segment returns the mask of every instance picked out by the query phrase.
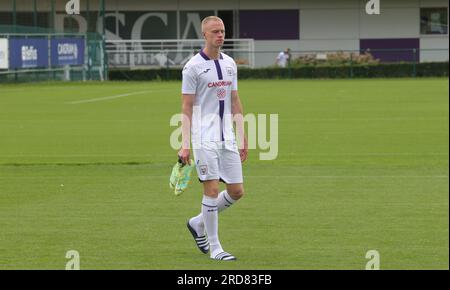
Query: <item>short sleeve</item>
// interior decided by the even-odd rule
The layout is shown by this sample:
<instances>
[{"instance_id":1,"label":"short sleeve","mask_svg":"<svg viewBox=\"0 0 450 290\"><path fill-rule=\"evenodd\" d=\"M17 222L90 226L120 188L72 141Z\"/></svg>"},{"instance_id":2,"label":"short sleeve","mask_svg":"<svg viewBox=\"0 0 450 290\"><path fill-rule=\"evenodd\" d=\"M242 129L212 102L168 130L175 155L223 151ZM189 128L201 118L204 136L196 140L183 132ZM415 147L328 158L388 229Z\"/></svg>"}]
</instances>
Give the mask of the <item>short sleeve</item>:
<instances>
[{"instance_id":1,"label":"short sleeve","mask_svg":"<svg viewBox=\"0 0 450 290\"><path fill-rule=\"evenodd\" d=\"M191 66L187 66L187 65L183 68L182 75L182 94L196 94L197 82L197 76L196 76L194 68Z\"/></svg>"}]
</instances>

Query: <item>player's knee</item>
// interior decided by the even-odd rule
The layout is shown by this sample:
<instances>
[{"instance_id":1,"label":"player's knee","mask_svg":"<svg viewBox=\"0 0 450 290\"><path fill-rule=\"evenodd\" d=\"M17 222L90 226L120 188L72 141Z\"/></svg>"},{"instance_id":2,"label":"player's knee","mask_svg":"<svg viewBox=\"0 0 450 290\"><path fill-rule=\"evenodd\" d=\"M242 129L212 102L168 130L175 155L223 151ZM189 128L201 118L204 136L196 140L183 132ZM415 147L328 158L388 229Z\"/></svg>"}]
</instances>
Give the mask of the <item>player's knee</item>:
<instances>
[{"instance_id":1,"label":"player's knee","mask_svg":"<svg viewBox=\"0 0 450 290\"><path fill-rule=\"evenodd\" d=\"M243 197L244 193L244 189L243 188L239 188L234 190L230 192L229 191L229 195L235 200L237 200Z\"/></svg>"},{"instance_id":2,"label":"player's knee","mask_svg":"<svg viewBox=\"0 0 450 290\"><path fill-rule=\"evenodd\" d=\"M217 198L219 193L219 189L217 188L208 188L204 193L205 195L213 198Z\"/></svg>"}]
</instances>

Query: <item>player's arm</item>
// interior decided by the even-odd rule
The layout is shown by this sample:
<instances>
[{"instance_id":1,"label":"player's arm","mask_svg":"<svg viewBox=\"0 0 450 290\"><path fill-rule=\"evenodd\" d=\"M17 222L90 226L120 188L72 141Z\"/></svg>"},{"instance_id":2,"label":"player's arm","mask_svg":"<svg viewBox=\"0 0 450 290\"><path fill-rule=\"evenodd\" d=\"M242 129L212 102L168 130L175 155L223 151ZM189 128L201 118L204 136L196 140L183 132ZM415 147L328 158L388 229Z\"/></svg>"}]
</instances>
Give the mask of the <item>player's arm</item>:
<instances>
[{"instance_id":1,"label":"player's arm","mask_svg":"<svg viewBox=\"0 0 450 290\"><path fill-rule=\"evenodd\" d=\"M246 160L248 155L248 146L247 139L245 135L244 127L243 110L239 95L237 90L233 90L231 94L232 103L231 106L232 114L236 127L236 131L238 142L238 146L241 159L242 162Z\"/></svg>"},{"instance_id":2,"label":"player's arm","mask_svg":"<svg viewBox=\"0 0 450 290\"><path fill-rule=\"evenodd\" d=\"M185 65L182 72L182 125L182 147L178 153L179 157L184 164L190 164L190 135L191 125L193 110L193 105L195 100L197 83L197 79L196 75L195 68L192 66Z\"/></svg>"},{"instance_id":3,"label":"player's arm","mask_svg":"<svg viewBox=\"0 0 450 290\"><path fill-rule=\"evenodd\" d=\"M187 163L190 164L190 138L191 134L190 134L192 118L194 99L195 101L195 94L182 94L182 147L178 154L183 163Z\"/></svg>"}]
</instances>

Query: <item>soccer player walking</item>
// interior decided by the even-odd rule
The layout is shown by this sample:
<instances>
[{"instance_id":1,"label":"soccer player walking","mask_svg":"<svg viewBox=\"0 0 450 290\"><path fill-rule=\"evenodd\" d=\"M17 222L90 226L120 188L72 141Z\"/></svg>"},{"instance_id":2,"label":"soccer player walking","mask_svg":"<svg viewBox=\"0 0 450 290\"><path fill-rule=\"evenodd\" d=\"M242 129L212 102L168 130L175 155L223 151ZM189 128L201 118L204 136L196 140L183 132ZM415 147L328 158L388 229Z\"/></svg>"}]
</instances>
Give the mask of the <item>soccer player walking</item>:
<instances>
[{"instance_id":1,"label":"soccer player walking","mask_svg":"<svg viewBox=\"0 0 450 290\"><path fill-rule=\"evenodd\" d=\"M188 220L187 226L200 250L205 254L210 253L210 258L217 260L237 260L233 255L223 250L218 233L218 213L228 208L244 195L242 168L242 164L247 158L248 151L246 138L244 132L242 107L238 93L237 82L237 67L235 61L227 55L221 52L225 37L225 30L223 21L219 18L214 16L209 16L202 20L202 31L205 41L205 47L187 62L182 73L182 149L177 153L183 163L190 163L190 145L192 140L194 160L199 178L203 185L203 196L200 214ZM219 192L219 181L226 183L226 190ZM237 141L233 131L233 121L236 125Z\"/></svg>"}]
</instances>

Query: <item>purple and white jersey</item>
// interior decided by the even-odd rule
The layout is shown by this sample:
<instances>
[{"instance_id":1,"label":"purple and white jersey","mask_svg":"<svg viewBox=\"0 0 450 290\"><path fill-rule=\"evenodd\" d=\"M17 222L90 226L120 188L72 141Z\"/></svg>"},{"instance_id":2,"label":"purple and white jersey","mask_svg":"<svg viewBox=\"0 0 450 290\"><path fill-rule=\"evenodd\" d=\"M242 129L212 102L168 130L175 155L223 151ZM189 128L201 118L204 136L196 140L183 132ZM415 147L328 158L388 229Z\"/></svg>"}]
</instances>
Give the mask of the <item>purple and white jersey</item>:
<instances>
[{"instance_id":1,"label":"purple and white jersey","mask_svg":"<svg viewBox=\"0 0 450 290\"><path fill-rule=\"evenodd\" d=\"M192 118L191 135L192 144L199 144L204 141L235 141L231 111L231 92L237 90L237 67L235 62L231 57L221 52L219 60L212 60L202 51L201 51L190 59L183 68L182 77L182 94L194 94L195 98Z\"/></svg>"}]
</instances>

